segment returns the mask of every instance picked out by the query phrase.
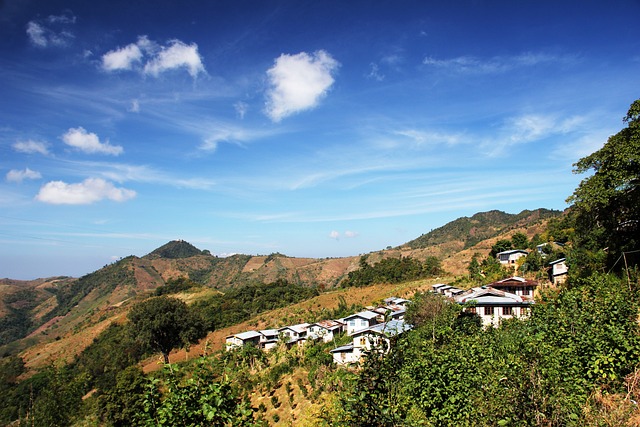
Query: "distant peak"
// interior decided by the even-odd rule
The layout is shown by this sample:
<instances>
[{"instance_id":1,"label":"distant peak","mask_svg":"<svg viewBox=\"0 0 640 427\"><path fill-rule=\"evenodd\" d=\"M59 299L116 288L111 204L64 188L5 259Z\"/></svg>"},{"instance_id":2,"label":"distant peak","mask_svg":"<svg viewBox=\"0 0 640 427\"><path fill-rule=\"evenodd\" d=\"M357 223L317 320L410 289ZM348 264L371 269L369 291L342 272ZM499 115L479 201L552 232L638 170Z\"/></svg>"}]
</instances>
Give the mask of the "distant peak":
<instances>
[{"instance_id":1,"label":"distant peak","mask_svg":"<svg viewBox=\"0 0 640 427\"><path fill-rule=\"evenodd\" d=\"M156 249L144 257L151 259L159 258L176 259L186 258L204 254L204 252L191 244L183 240L174 240Z\"/></svg>"}]
</instances>

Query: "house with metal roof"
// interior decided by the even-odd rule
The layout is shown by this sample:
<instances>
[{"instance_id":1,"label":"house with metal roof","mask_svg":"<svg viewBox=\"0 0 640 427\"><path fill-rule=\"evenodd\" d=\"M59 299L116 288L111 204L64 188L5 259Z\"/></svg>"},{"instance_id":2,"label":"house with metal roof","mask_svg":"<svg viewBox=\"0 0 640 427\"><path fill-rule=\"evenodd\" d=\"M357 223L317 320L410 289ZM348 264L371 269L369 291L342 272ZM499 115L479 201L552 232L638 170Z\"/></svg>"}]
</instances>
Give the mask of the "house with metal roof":
<instances>
[{"instance_id":1,"label":"house with metal roof","mask_svg":"<svg viewBox=\"0 0 640 427\"><path fill-rule=\"evenodd\" d=\"M377 318L379 314L372 311L367 310L346 317L342 320L346 323L346 331L348 335L352 335L356 332L374 325L378 322Z\"/></svg>"},{"instance_id":2,"label":"house with metal roof","mask_svg":"<svg viewBox=\"0 0 640 427\"><path fill-rule=\"evenodd\" d=\"M309 339L321 339L325 342L332 341L337 334L344 332L345 324L336 320L324 320L311 324L308 328L308 335L307 335Z\"/></svg>"},{"instance_id":3,"label":"house with metal roof","mask_svg":"<svg viewBox=\"0 0 640 427\"><path fill-rule=\"evenodd\" d=\"M331 350L334 362L340 365L358 363L366 353L377 349L378 351L388 352L391 345L391 339L396 336L411 329L411 326L402 320L392 320L388 322L377 324L359 331L353 334L353 342L347 345Z\"/></svg>"},{"instance_id":4,"label":"house with metal roof","mask_svg":"<svg viewBox=\"0 0 640 427\"><path fill-rule=\"evenodd\" d=\"M554 283L562 283L566 280L568 273L568 267L566 263L566 258L562 258L551 262L548 264L550 268L549 272L549 276L550 280Z\"/></svg>"},{"instance_id":5,"label":"house with metal roof","mask_svg":"<svg viewBox=\"0 0 640 427\"><path fill-rule=\"evenodd\" d=\"M226 346L227 351L247 345L253 345L259 348L261 339L263 336L260 332L254 331L247 331L240 333L236 334L227 336L225 340Z\"/></svg>"},{"instance_id":6,"label":"house with metal roof","mask_svg":"<svg viewBox=\"0 0 640 427\"><path fill-rule=\"evenodd\" d=\"M538 282L533 280L527 280L521 277L517 276L513 276L492 283L487 286L493 287L492 288L511 293L521 296L532 296L534 292L538 285Z\"/></svg>"},{"instance_id":7,"label":"house with metal roof","mask_svg":"<svg viewBox=\"0 0 640 427\"><path fill-rule=\"evenodd\" d=\"M454 298L457 303L468 305L463 309L467 312L474 313L481 317L483 326L498 326L502 319L517 317L525 317L529 315L530 309L534 302L532 297L518 295L489 287L482 286L474 288Z\"/></svg>"},{"instance_id":8,"label":"house with metal roof","mask_svg":"<svg viewBox=\"0 0 640 427\"><path fill-rule=\"evenodd\" d=\"M527 256L529 252L519 249L514 250L509 250L498 253L496 257L501 264L510 265L515 265L519 258Z\"/></svg>"}]
</instances>

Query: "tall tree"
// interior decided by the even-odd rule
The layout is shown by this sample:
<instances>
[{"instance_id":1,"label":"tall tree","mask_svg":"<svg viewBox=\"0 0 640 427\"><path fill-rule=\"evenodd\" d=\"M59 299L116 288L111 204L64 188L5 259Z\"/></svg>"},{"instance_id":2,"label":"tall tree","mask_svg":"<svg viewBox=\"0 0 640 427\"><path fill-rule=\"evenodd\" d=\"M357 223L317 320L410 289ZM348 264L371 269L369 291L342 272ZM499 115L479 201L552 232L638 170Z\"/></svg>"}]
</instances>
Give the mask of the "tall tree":
<instances>
[{"instance_id":1,"label":"tall tree","mask_svg":"<svg viewBox=\"0 0 640 427\"><path fill-rule=\"evenodd\" d=\"M640 99L634 101L623 121L628 125L616 134L608 138L607 143L599 150L579 160L574 166L574 173L583 173L592 171L593 175L583 179L572 195L566 200L572 204L576 214L576 235L579 245L590 251L607 250L609 267L615 264L623 252L639 249L640 223L640 191L638 187L640 180Z\"/></svg>"},{"instance_id":2,"label":"tall tree","mask_svg":"<svg viewBox=\"0 0 640 427\"><path fill-rule=\"evenodd\" d=\"M153 350L160 351L163 355L165 363L169 363L169 354L172 349L195 342L204 336L206 332L202 319L193 312L189 308L183 301L164 296L150 298L134 306L128 316L136 339Z\"/></svg>"}]
</instances>

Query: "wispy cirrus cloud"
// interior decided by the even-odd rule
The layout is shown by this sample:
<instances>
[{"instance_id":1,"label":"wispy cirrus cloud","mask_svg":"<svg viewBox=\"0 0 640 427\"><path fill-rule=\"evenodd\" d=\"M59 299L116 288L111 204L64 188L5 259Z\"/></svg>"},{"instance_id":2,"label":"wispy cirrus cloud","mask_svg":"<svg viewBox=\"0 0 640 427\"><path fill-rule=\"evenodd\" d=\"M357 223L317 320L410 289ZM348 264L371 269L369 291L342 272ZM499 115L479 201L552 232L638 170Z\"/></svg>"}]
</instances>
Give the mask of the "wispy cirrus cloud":
<instances>
[{"instance_id":1,"label":"wispy cirrus cloud","mask_svg":"<svg viewBox=\"0 0 640 427\"><path fill-rule=\"evenodd\" d=\"M60 137L66 144L88 154L104 154L117 156L123 153L123 147L111 145L108 141L103 143L101 143L97 135L94 133L87 132L84 128L80 127L76 128L71 128Z\"/></svg>"},{"instance_id":2,"label":"wispy cirrus cloud","mask_svg":"<svg viewBox=\"0 0 640 427\"><path fill-rule=\"evenodd\" d=\"M26 32L31 44L39 48L56 47L64 47L69 45L75 37L68 27L76 22L76 18L71 12L66 12L61 15L52 15L45 19L35 19L28 22L26 26Z\"/></svg>"},{"instance_id":3,"label":"wispy cirrus cloud","mask_svg":"<svg viewBox=\"0 0 640 427\"><path fill-rule=\"evenodd\" d=\"M13 169L9 171L6 175L6 181L20 183L27 179L32 180L39 179L43 176L38 172L32 170L28 168L23 169L25 170L19 170Z\"/></svg>"},{"instance_id":4,"label":"wispy cirrus cloud","mask_svg":"<svg viewBox=\"0 0 640 427\"><path fill-rule=\"evenodd\" d=\"M561 117L551 114L526 114L506 119L501 126L496 136L486 140L481 144L489 156L499 156L505 154L508 147L540 141L553 136L564 135L581 132L587 119L581 116Z\"/></svg>"},{"instance_id":5,"label":"wispy cirrus cloud","mask_svg":"<svg viewBox=\"0 0 640 427\"><path fill-rule=\"evenodd\" d=\"M275 60L274 66L267 71L269 87L266 93L267 100L265 112L272 121L279 122L284 118L299 112L315 108L334 83L334 75L340 64L330 54L322 49L311 54L304 52L295 55L283 54Z\"/></svg>"},{"instance_id":6,"label":"wispy cirrus cloud","mask_svg":"<svg viewBox=\"0 0 640 427\"><path fill-rule=\"evenodd\" d=\"M35 197L38 201L49 204L84 205L94 203L105 199L118 202L123 202L131 199L136 196L136 192L128 189L116 187L110 182L100 178L89 178L80 183L69 184L62 181L51 181L41 187L39 192Z\"/></svg>"},{"instance_id":7,"label":"wispy cirrus cloud","mask_svg":"<svg viewBox=\"0 0 640 427\"><path fill-rule=\"evenodd\" d=\"M145 165L135 165L122 163L104 162L83 162L67 162L65 165L65 171L73 170L75 175L80 176L84 175L87 170L91 170L96 175L105 179L119 183L134 182L165 185L177 188L193 189L198 190L208 190L214 187L216 183L211 179L199 177L182 177Z\"/></svg>"},{"instance_id":8,"label":"wispy cirrus cloud","mask_svg":"<svg viewBox=\"0 0 640 427\"><path fill-rule=\"evenodd\" d=\"M144 35L138 37L137 42L109 51L102 56L102 67L104 71L136 70L144 74L157 77L164 72L177 69L185 69L194 78L201 73L206 73L202 59L199 53L197 43L188 44L176 39L171 40L164 46L150 40Z\"/></svg>"},{"instance_id":9,"label":"wispy cirrus cloud","mask_svg":"<svg viewBox=\"0 0 640 427\"><path fill-rule=\"evenodd\" d=\"M15 151L28 154L34 154L36 153L44 155L49 155L48 143L40 141L30 140L24 141L18 141L12 145Z\"/></svg>"},{"instance_id":10,"label":"wispy cirrus cloud","mask_svg":"<svg viewBox=\"0 0 640 427\"><path fill-rule=\"evenodd\" d=\"M506 72L516 68L527 67L548 63L566 62L572 60L572 57L554 55L543 53L526 52L519 55L511 56L496 56L489 58L481 58L474 56L460 56L452 58L439 59L429 56L424 58L423 64L430 67L448 70L449 71L465 73L492 74Z\"/></svg>"}]
</instances>

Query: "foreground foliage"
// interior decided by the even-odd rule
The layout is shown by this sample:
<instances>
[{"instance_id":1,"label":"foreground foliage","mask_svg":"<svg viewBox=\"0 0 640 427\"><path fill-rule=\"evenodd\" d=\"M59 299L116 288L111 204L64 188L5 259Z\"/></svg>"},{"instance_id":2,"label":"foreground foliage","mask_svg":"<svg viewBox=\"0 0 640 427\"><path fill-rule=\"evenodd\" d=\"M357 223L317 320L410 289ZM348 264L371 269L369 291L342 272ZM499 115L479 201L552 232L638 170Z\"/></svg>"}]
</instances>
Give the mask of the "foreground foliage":
<instances>
[{"instance_id":1,"label":"foreground foliage","mask_svg":"<svg viewBox=\"0 0 640 427\"><path fill-rule=\"evenodd\" d=\"M419 314L420 325L399 340L390 354L383 358L376 354L370 356L359 373L341 395L336 416L328 424L342 426L388 425L479 426L582 426L594 393L611 394L625 391L625 377L633 374L640 359L640 343L637 319L639 306L637 285L630 287L627 282L610 275L595 275L578 281L556 294L545 294L528 319L504 321L499 328L482 329L465 327L446 305L439 304L432 298L418 298L412 311ZM429 316L422 311L434 313Z\"/></svg>"}]
</instances>

